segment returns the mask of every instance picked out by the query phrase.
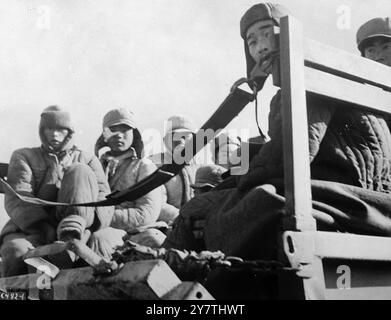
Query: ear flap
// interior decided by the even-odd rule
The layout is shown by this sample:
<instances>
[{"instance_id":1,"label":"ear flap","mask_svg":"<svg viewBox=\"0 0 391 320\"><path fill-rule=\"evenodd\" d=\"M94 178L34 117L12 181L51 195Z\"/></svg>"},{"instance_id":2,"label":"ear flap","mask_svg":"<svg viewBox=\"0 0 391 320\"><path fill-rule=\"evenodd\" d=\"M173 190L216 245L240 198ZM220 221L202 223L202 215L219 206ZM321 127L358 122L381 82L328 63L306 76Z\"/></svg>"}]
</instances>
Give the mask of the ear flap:
<instances>
[{"instance_id":1,"label":"ear flap","mask_svg":"<svg viewBox=\"0 0 391 320\"><path fill-rule=\"evenodd\" d=\"M133 142L131 147L132 147L135 149L137 157L140 159L143 158L144 154L144 144L140 133L138 129L134 128L136 129L133 129Z\"/></svg>"},{"instance_id":2,"label":"ear flap","mask_svg":"<svg viewBox=\"0 0 391 320\"><path fill-rule=\"evenodd\" d=\"M94 147L94 152L97 157L99 157L99 151L103 148L107 146L107 144L104 138L103 134L101 134L97 140Z\"/></svg>"}]
</instances>

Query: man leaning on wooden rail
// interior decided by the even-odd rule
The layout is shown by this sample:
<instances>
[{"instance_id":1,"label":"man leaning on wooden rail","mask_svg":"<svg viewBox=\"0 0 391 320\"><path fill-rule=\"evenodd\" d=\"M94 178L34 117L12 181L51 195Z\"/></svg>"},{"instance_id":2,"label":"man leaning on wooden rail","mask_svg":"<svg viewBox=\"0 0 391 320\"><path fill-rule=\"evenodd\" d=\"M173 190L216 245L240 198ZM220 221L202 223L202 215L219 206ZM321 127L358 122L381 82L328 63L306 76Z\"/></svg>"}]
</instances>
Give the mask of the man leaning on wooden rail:
<instances>
[{"instance_id":1,"label":"man leaning on wooden rail","mask_svg":"<svg viewBox=\"0 0 391 320\"><path fill-rule=\"evenodd\" d=\"M357 109L347 112L334 102L318 97L307 96L309 151L311 168L312 214L316 220L318 230L336 231L385 236L391 236L391 134L383 115ZM164 246L190 250L220 250L229 255L239 256L245 259L276 259L277 233L285 207L284 186L282 124L281 109L281 91L272 98L269 117L269 135L271 139L265 144L251 161L249 171L243 175L238 177L236 187L223 190L221 188L195 197L183 207L171 233L167 237ZM273 59L279 56L278 42L273 29L279 27L280 18L288 14L285 7L269 3L260 3L250 8L243 16L240 23L240 33L244 43L248 78L257 91L261 90L270 73ZM374 21L380 33L367 31L376 30L371 22L359 30L359 47L365 57L389 65L390 57L390 28L388 19ZM205 226L201 231L199 225ZM202 224L198 220L205 220Z\"/></svg>"}]
</instances>

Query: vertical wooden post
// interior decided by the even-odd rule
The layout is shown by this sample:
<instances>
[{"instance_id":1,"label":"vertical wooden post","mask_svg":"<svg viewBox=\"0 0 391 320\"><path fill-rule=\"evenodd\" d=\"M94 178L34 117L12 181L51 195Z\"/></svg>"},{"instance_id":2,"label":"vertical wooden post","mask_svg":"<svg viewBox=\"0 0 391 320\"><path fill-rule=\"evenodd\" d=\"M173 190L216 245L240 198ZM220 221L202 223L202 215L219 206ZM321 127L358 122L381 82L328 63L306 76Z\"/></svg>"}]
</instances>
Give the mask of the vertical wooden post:
<instances>
[{"instance_id":1,"label":"vertical wooden post","mask_svg":"<svg viewBox=\"0 0 391 320\"><path fill-rule=\"evenodd\" d=\"M286 215L283 221L283 230L296 230L304 233L303 241L298 241L293 245L291 254L296 255L303 269L294 275L279 277L280 297L294 299L324 299L325 286L322 262L320 257L316 256L314 251L313 236L310 231L316 231L316 223L312 215L312 204L309 153L306 94L304 74L303 36L301 24L291 16L285 16L280 21L281 32L280 37L280 47L282 103L283 136L285 193L286 203L285 207ZM284 253L280 243L280 258L284 259ZM306 258L302 259L301 252L306 252Z\"/></svg>"},{"instance_id":2,"label":"vertical wooden post","mask_svg":"<svg viewBox=\"0 0 391 320\"><path fill-rule=\"evenodd\" d=\"M286 199L286 209L287 217L284 222L284 229L297 230L315 230L316 226L315 221L311 214L312 207L311 200L310 169L309 156L308 133L304 71L303 40L302 29L301 24L291 16L281 18L280 48L281 68L282 102L283 136L284 160L285 195Z\"/></svg>"}]
</instances>

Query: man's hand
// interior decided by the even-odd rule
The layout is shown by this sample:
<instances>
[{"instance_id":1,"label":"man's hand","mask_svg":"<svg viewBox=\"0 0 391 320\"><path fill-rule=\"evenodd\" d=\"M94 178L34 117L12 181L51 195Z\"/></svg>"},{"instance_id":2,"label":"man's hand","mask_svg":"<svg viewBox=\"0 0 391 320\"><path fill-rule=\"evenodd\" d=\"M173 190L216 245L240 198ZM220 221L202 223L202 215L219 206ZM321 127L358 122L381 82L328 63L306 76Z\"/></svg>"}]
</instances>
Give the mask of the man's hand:
<instances>
[{"instance_id":1,"label":"man's hand","mask_svg":"<svg viewBox=\"0 0 391 320\"><path fill-rule=\"evenodd\" d=\"M176 219L179 214L179 209L170 204L164 203L163 205L162 203L162 208L158 219L159 221L163 221L167 223L169 225L171 225L175 219Z\"/></svg>"},{"instance_id":2,"label":"man's hand","mask_svg":"<svg viewBox=\"0 0 391 320\"><path fill-rule=\"evenodd\" d=\"M265 82L267 78L272 72L273 63L279 53L278 51L272 51L264 56L262 60L257 63L251 71L250 74L250 80L254 81L257 85L257 87L258 91L262 89Z\"/></svg>"}]
</instances>

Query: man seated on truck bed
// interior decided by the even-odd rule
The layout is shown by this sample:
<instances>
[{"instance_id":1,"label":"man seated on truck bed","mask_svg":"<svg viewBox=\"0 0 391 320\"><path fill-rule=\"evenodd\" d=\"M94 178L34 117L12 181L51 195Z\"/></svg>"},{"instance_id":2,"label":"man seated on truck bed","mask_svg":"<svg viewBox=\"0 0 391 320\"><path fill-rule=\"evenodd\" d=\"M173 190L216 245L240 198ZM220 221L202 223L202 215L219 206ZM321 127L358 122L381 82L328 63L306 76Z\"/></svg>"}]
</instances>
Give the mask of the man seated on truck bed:
<instances>
[{"instance_id":1,"label":"man seated on truck bed","mask_svg":"<svg viewBox=\"0 0 391 320\"><path fill-rule=\"evenodd\" d=\"M74 129L68 112L56 106L52 106L43 110L40 121L39 134L42 143L40 147L18 149L12 154L8 171L8 182L15 191L23 196L36 197L45 200L72 203L92 202L105 199L106 195L110 193L110 189L99 161L95 156L79 149L74 143ZM1 254L3 261L3 271L2 276L12 276L27 273L27 268L22 258L28 250L38 246L48 244L56 240L61 240L65 241L71 238L75 238L87 240L90 234L99 229L109 225L113 215L113 207L45 207L24 202L6 190L5 195L5 207L10 219L3 229L0 236Z\"/></svg>"},{"instance_id":2,"label":"man seated on truck bed","mask_svg":"<svg viewBox=\"0 0 391 320\"><path fill-rule=\"evenodd\" d=\"M172 178L163 185L162 192L163 202L159 218L159 220L164 221L171 226L179 214L179 209L194 196L194 192L191 186L195 180L195 173L200 166L193 160L192 160L182 168L178 175ZM165 164L176 163L175 153L196 130L191 118L183 115L175 115L168 118L165 122L165 127L163 140L165 149L164 152L151 155L149 158L158 168Z\"/></svg>"},{"instance_id":3,"label":"man seated on truck bed","mask_svg":"<svg viewBox=\"0 0 391 320\"><path fill-rule=\"evenodd\" d=\"M134 113L130 109L118 108L108 111L102 120L102 133L95 145L95 152L98 157L100 149L107 147L110 148L99 157L112 191L122 191L134 185L156 170L156 166L148 159L144 157L144 143L138 127ZM128 233L137 233L129 240L151 246L160 246L166 238L164 234L151 226L158 220L162 205L161 186L134 201L127 201L116 205L110 227L102 229L93 234L90 240L91 247L104 258L110 259L115 246L123 244L122 238ZM150 227L142 235L136 232L140 228Z\"/></svg>"},{"instance_id":4,"label":"man seated on truck bed","mask_svg":"<svg viewBox=\"0 0 391 320\"><path fill-rule=\"evenodd\" d=\"M328 101L308 96L308 125L311 172L313 216L316 220L318 230L335 230L346 232L384 236L391 236L391 134L383 115L355 109L348 112ZM171 233L170 232L163 246L191 250L220 250L229 255L239 256L245 259L276 259L276 238L285 205L283 171L281 96L280 90L272 99L269 117L269 140L251 161L249 171L238 178L236 188L212 191L194 198L183 207ZM281 6L267 3L253 5L243 16L240 23L241 36L244 41L248 78L252 78L254 71L265 74L264 78L255 79L258 89L261 89L267 76L271 71L271 61L278 50L273 28L279 26L280 17L287 15L286 9ZM365 57L387 64L390 57L389 42L367 41L365 35L358 44ZM382 39L389 39L390 25L382 24L387 29L381 31ZM373 43L379 52L371 57L368 45Z\"/></svg>"}]
</instances>

